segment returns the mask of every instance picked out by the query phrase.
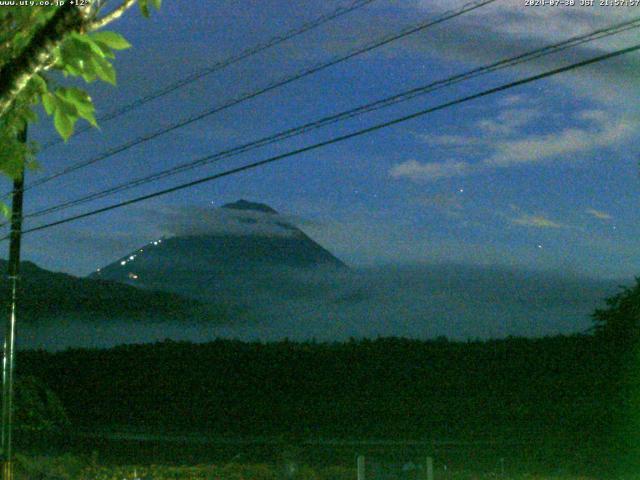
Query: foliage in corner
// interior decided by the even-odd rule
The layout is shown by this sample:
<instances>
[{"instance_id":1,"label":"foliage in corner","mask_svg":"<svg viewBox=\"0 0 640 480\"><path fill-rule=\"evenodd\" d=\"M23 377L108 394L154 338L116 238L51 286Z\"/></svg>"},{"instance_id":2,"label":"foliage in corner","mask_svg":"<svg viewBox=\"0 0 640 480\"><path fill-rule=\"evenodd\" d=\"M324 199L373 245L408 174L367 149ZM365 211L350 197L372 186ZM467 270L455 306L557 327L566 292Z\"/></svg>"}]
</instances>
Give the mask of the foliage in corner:
<instances>
[{"instance_id":1,"label":"foliage in corner","mask_svg":"<svg viewBox=\"0 0 640 480\"><path fill-rule=\"evenodd\" d=\"M159 10L161 7L162 0L139 0L139 4L140 10L143 16L147 18L150 16L149 4L157 10Z\"/></svg>"},{"instance_id":2,"label":"foliage in corner","mask_svg":"<svg viewBox=\"0 0 640 480\"><path fill-rule=\"evenodd\" d=\"M135 0L121 0L121 4L106 12L102 13L104 2L93 2L90 7L71 6L68 1L64 6L6 6L0 9L0 108L0 175L14 179L26 168L36 168L34 157L36 144L20 142L20 134L28 124L38 121L37 108L41 103L47 115L51 117L58 133L66 142L73 133L76 124L81 118L96 128L95 106L88 92L71 85L61 85L66 77L78 77L89 83L100 80L116 86L116 73L112 62L116 51L128 49L132 45L121 35L112 31L102 31L103 27L116 20L136 2ZM137 0L141 11L144 16L149 16L149 7L160 9L161 0ZM0 210L5 211L7 206L1 205Z\"/></svg>"},{"instance_id":3,"label":"foliage in corner","mask_svg":"<svg viewBox=\"0 0 640 480\"><path fill-rule=\"evenodd\" d=\"M622 287L622 291L606 300L607 307L603 309L597 309L592 316L595 323L595 330L596 334L625 344L635 344L640 338L640 277L638 277L634 286L630 287Z\"/></svg>"}]
</instances>

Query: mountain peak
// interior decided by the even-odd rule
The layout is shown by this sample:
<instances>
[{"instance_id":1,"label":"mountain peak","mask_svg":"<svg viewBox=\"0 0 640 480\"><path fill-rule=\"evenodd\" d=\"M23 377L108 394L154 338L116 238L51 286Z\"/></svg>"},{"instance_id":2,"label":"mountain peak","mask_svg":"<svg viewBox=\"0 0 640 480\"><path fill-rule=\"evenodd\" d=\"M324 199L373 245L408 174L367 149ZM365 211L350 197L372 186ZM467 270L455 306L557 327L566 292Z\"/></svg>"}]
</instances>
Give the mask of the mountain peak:
<instances>
[{"instance_id":1,"label":"mountain peak","mask_svg":"<svg viewBox=\"0 0 640 480\"><path fill-rule=\"evenodd\" d=\"M260 203L252 202L242 199L235 202L222 205L221 209L222 208L237 210L248 210L255 211L272 214L277 214L278 212L269 206L265 204Z\"/></svg>"}]
</instances>

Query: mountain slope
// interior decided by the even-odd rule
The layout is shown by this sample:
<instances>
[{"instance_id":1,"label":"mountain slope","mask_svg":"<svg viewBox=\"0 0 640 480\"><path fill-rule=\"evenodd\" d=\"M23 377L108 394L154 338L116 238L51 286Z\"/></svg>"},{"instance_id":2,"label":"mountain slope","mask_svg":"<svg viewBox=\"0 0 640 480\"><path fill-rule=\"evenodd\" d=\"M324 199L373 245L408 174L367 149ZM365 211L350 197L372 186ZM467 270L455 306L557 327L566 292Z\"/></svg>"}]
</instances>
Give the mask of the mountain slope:
<instances>
[{"instance_id":1,"label":"mountain slope","mask_svg":"<svg viewBox=\"0 0 640 480\"><path fill-rule=\"evenodd\" d=\"M347 266L267 205L241 200L212 211L213 216L207 224L196 227L191 225L179 235L154 241L130 253L92 274L92 278L100 278L178 293L194 297L224 302L241 303L262 290L277 288L274 282L283 270L310 271L319 269L344 270Z\"/></svg>"},{"instance_id":2,"label":"mountain slope","mask_svg":"<svg viewBox=\"0 0 640 480\"><path fill-rule=\"evenodd\" d=\"M170 293L141 289L111 281L81 278L62 273L52 272L41 268L30 262L22 262L21 267L21 277L19 285L20 300L19 309L20 319L32 323L40 323L59 317L81 317L87 320L104 318L188 319L196 312L201 313L201 306L198 302ZM10 281L3 275L0 279L0 297L3 311L8 311L10 299ZM0 260L0 271L6 271L8 263L4 260Z\"/></svg>"}]
</instances>

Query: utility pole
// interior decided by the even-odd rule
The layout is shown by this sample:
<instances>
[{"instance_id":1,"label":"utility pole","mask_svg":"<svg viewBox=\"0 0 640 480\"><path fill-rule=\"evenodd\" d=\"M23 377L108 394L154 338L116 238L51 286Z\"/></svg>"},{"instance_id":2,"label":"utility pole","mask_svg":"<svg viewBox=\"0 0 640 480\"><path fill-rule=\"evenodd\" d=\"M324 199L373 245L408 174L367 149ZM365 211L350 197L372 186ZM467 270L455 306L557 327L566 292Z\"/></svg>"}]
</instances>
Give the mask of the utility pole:
<instances>
[{"instance_id":1,"label":"utility pole","mask_svg":"<svg viewBox=\"0 0 640 480\"><path fill-rule=\"evenodd\" d=\"M14 180L13 185L10 240L8 266L8 276L11 287L11 301L10 310L5 329L4 352L2 368L2 415L1 420L2 480L13 480L12 443L13 415L13 388L15 345L15 333L20 257L20 250L23 210L24 167ZM26 125L19 135L19 140L26 144L27 130Z\"/></svg>"}]
</instances>

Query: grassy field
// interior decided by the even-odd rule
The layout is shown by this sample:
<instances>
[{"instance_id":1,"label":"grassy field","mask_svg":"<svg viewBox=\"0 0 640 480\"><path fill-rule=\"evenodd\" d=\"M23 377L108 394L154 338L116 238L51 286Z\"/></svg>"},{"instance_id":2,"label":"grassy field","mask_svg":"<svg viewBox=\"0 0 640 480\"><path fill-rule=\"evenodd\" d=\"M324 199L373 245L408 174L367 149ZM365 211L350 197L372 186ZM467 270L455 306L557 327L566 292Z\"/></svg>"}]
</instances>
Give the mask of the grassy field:
<instances>
[{"instance_id":1,"label":"grassy field","mask_svg":"<svg viewBox=\"0 0 640 480\"><path fill-rule=\"evenodd\" d=\"M295 470L287 472L283 467L269 464L248 464L230 463L223 465L204 465L182 466L156 465L102 465L94 458L87 458L68 455L56 457L29 457L18 455L16 465L16 480L183 480L356 480L356 469L338 466L313 468L302 466ZM545 476L529 474L510 475L506 472L504 476L497 473L477 473L461 471L454 472L437 470L435 476L437 480L585 480L596 480L590 477L554 475ZM398 476L396 480L408 480L410 476Z\"/></svg>"}]
</instances>

